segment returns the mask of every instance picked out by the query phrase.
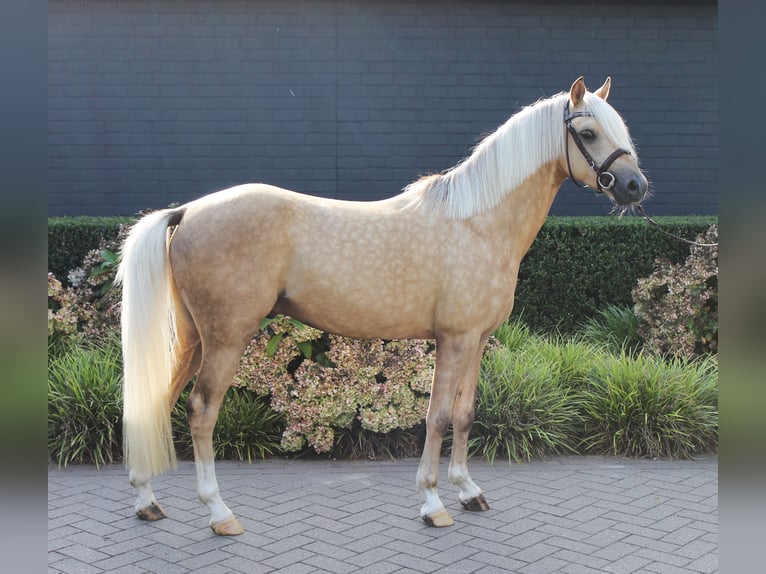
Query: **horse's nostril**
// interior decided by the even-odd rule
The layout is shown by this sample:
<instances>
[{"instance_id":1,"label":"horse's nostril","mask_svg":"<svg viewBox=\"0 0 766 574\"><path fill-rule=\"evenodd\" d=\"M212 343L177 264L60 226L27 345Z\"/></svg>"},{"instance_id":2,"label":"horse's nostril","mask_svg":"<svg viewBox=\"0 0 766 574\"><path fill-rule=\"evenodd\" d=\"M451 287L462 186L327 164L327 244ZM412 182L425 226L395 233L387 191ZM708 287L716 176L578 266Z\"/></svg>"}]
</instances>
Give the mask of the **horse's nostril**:
<instances>
[{"instance_id":1,"label":"horse's nostril","mask_svg":"<svg viewBox=\"0 0 766 574\"><path fill-rule=\"evenodd\" d=\"M628 197L632 200L640 200L643 198L645 191L643 187L639 181L635 179L630 179L627 183L625 187L626 193Z\"/></svg>"}]
</instances>

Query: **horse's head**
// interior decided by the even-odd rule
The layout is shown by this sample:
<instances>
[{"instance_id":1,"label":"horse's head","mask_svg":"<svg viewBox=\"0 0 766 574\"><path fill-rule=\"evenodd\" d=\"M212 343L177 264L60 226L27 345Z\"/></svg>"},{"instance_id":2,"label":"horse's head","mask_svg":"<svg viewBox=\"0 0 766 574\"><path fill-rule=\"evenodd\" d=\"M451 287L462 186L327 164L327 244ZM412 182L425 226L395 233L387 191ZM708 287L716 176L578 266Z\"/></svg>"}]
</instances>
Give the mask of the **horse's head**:
<instances>
[{"instance_id":1,"label":"horse's head","mask_svg":"<svg viewBox=\"0 0 766 574\"><path fill-rule=\"evenodd\" d=\"M604 84L593 93L587 91L584 81L581 76L572 84L564 112L564 121L566 128L566 162L569 175L575 183L604 193L618 205L625 207L640 204L648 192L648 182L638 166L637 155L626 126L622 118L606 101L610 91L611 79L607 78Z\"/></svg>"}]
</instances>

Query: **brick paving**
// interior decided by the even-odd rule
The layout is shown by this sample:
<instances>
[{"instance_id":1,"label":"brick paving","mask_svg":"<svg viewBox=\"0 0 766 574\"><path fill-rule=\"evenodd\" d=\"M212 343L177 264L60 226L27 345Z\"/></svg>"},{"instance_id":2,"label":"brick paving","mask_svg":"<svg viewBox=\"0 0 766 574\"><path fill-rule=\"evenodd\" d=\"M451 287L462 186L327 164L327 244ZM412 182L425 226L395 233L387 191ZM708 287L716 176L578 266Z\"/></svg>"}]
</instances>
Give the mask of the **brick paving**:
<instances>
[{"instance_id":1,"label":"brick paving","mask_svg":"<svg viewBox=\"0 0 766 574\"><path fill-rule=\"evenodd\" d=\"M718 571L717 457L703 457L693 461L659 461L573 456L521 464L472 460L471 475L484 489L492 509L479 514L461 510L455 489L446 480L446 459L442 460L440 495L455 519L455 526L443 529L428 528L419 518L421 498L414 485L418 459L374 461L259 461L252 463L218 462L217 469L223 496L247 530L241 537L217 538L208 527L207 509L196 500L194 466L186 461L173 471L154 480L155 493L170 517L154 523L141 522L133 514L134 493L127 483L127 473L121 466L48 468L48 573L178 573L357 572L470 573L515 572L526 574L563 573L712 573Z\"/></svg>"}]
</instances>

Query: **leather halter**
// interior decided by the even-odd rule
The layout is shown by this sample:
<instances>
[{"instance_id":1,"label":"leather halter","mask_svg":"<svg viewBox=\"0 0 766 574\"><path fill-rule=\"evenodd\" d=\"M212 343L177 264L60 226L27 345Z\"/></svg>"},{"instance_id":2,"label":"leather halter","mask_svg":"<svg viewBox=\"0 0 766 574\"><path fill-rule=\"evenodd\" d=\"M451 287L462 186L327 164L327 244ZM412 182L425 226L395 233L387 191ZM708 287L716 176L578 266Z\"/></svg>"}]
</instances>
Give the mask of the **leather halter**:
<instances>
[{"instance_id":1,"label":"leather halter","mask_svg":"<svg viewBox=\"0 0 766 574\"><path fill-rule=\"evenodd\" d=\"M596 173L597 192L602 194L604 190L609 190L613 187L616 180L615 176L607 170L616 159L625 154L632 155L630 151L622 148L618 148L607 157L603 163L599 166L587 150L579 135L572 124L573 119L579 117L594 117L593 113L585 111L570 113L569 108L569 100L564 110L564 121L567 131L571 135L574 142L590 166ZM579 187L586 189L591 189L588 185L575 179L572 173L569 155L568 137L565 144L567 164L570 179Z\"/></svg>"}]
</instances>

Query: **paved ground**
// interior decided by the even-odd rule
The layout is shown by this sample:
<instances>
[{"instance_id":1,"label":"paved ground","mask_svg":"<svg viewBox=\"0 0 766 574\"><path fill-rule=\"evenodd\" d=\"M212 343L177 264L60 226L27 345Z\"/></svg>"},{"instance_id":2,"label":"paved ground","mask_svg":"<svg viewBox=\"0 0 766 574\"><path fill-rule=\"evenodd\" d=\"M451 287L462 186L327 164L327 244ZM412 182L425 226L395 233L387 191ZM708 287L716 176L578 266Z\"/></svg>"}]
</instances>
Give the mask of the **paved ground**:
<instances>
[{"instance_id":1,"label":"paved ground","mask_svg":"<svg viewBox=\"0 0 766 574\"><path fill-rule=\"evenodd\" d=\"M143 572L174 573L347 572L446 572L591 573L596 572L709 573L718 571L717 457L707 457L692 461L655 461L594 457L561 457L525 464L471 462L472 477L482 486L492 507L487 513L467 513L460 508L455 490L446 481L446 461L442 460L442 498L455 518L455 525L445 529L427 528L417 516L422 501L414 486L417 460L347 462L270 460L251 463L218 463L218 476L224 498L240 518L247 533L236 538L216 538L207 526L207 510L196 500L193 465L185 462L175 471L155 480L155 492L170 518L154 523L140 522L132 513L134 497L122 467L48 469L48 571L56 573Z\"/></svg>"}]
</instances>

